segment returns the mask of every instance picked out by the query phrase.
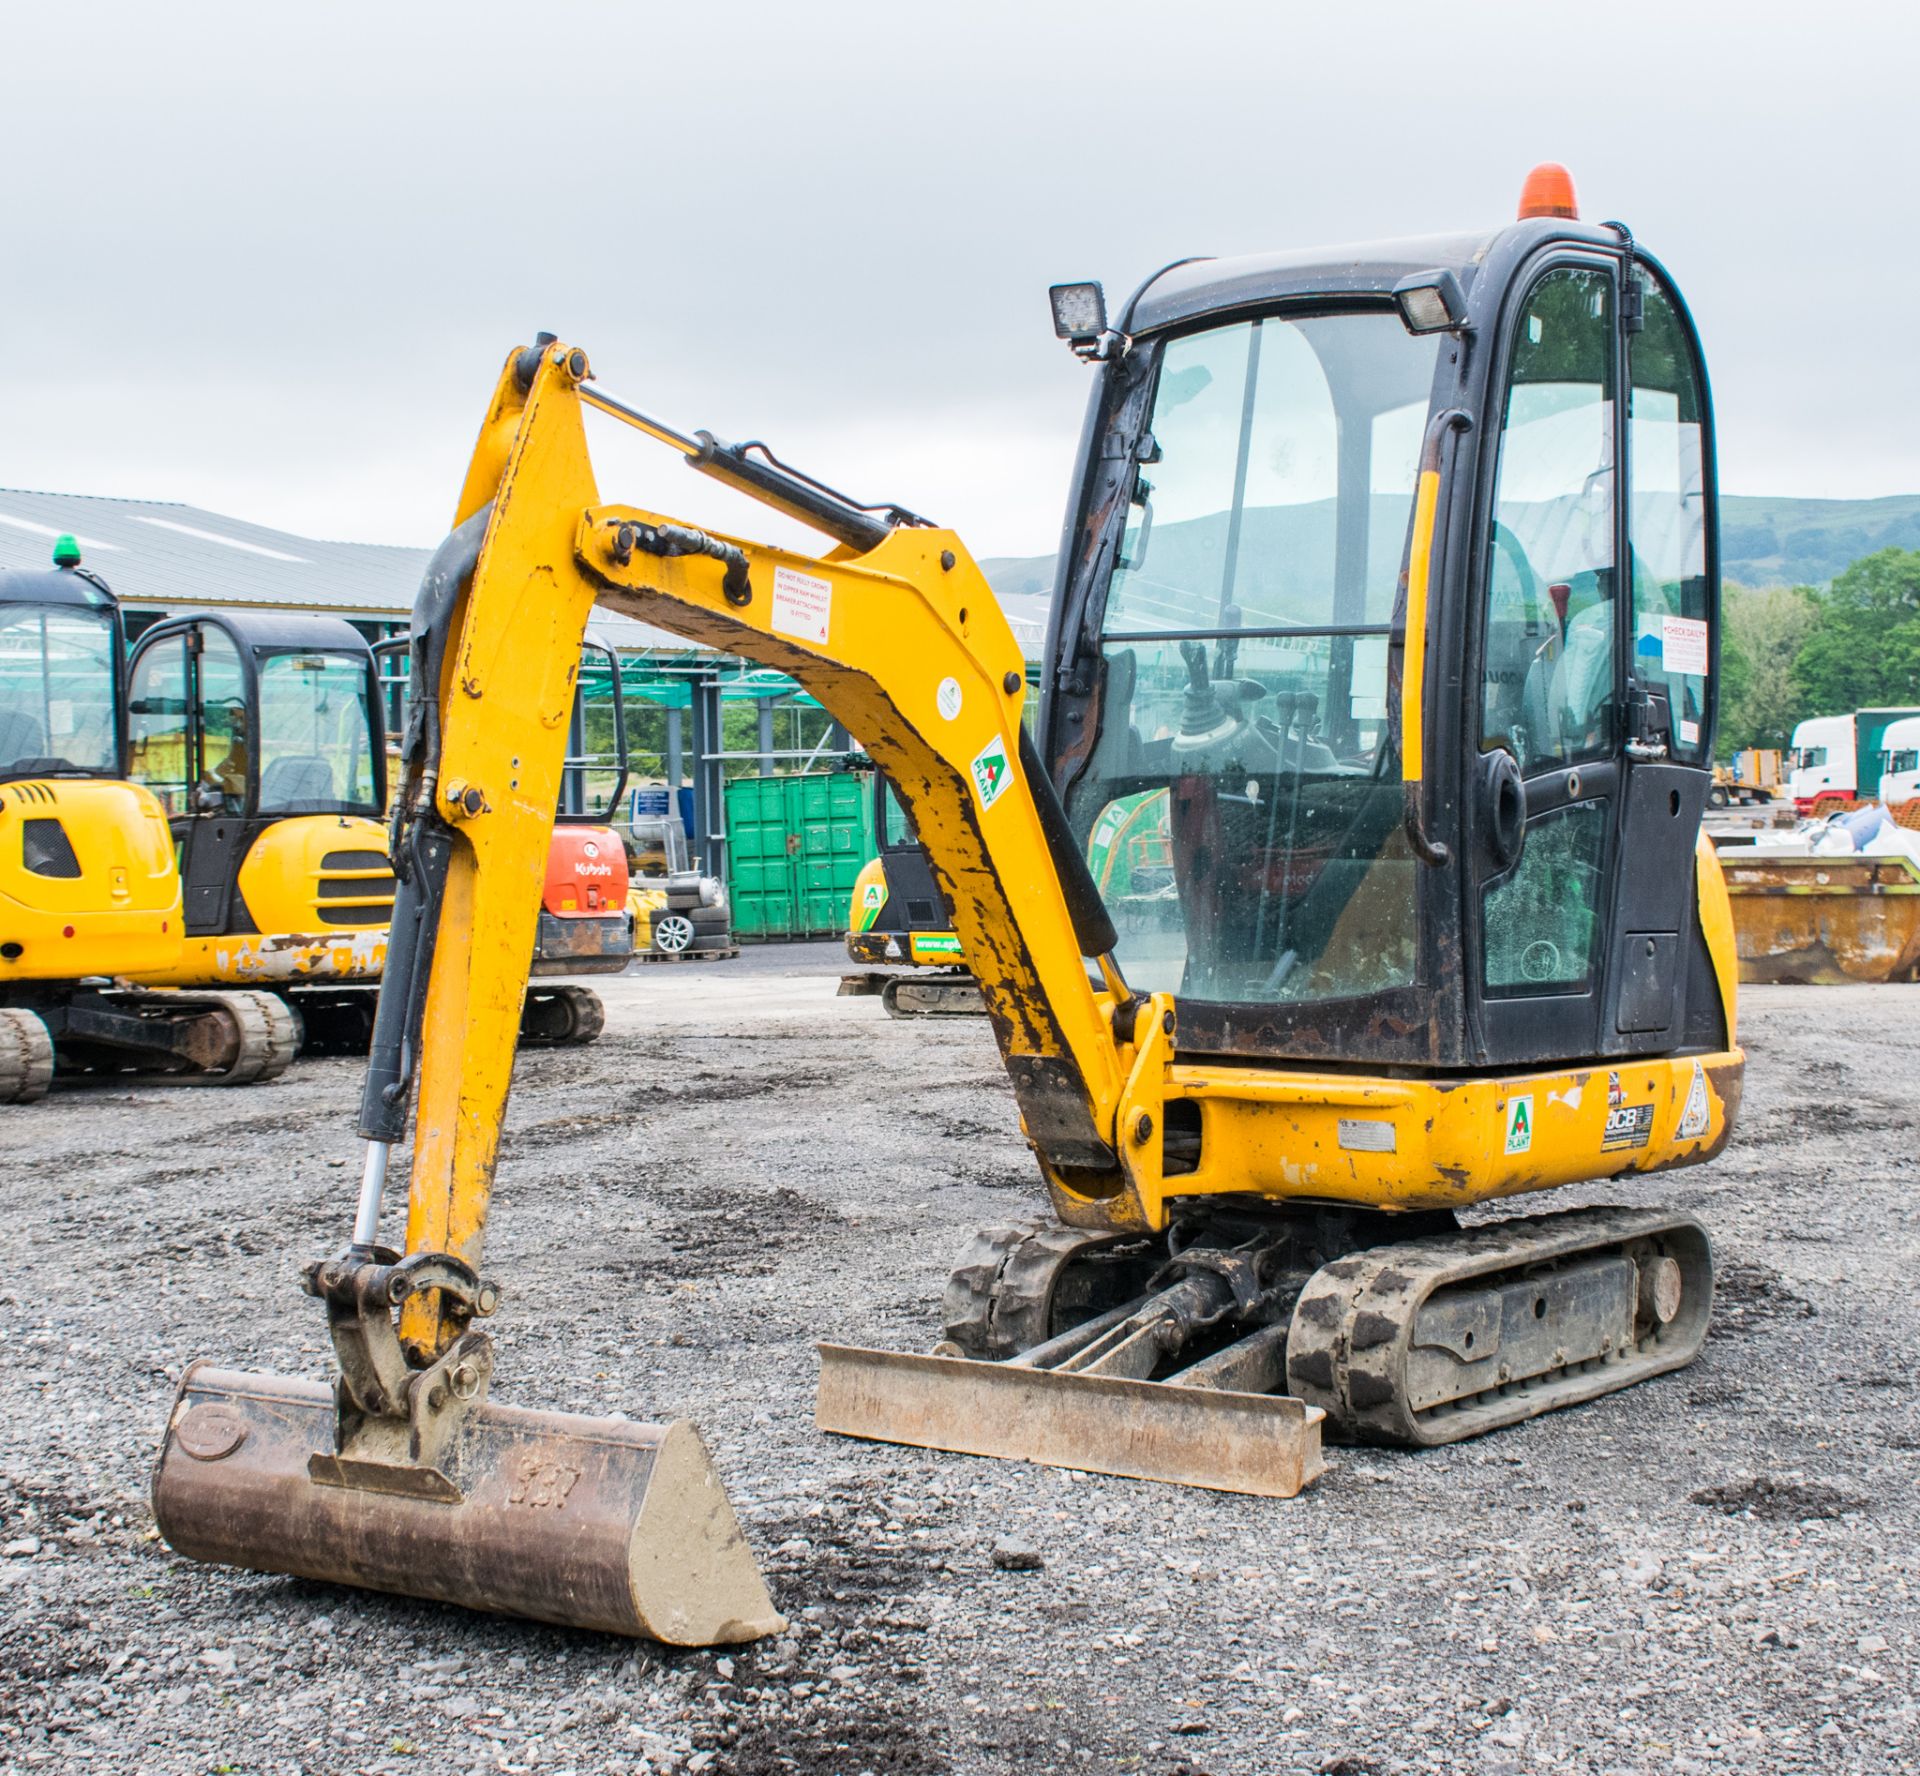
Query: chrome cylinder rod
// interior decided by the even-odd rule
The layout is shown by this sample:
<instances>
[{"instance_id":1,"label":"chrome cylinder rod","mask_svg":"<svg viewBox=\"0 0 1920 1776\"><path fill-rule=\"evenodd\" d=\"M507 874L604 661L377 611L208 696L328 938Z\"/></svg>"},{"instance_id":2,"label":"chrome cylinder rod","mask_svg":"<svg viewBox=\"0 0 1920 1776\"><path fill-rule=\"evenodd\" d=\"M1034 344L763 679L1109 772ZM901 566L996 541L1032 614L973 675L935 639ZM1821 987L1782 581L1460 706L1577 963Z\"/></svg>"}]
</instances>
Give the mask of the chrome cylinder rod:
<instances>
[{"instance_id":1,"label":"chrome cylinder rod","mask_svg":"<svg viewBox=\"0 0 1920 1776\"><path fill-rule=\"evenodd\" d=\"M653 418L589 381L580 385L579 396L586 404L623 421L677 449L687 456L697 458L703 454L703 445L697 440L681 434L665 423Z\"/></svg>"},{"instance_id":2,"label":"chrome cylinder rod","mask_svg":"<svg viewBox=\"0 0 1920 1776\"><path fill-rule=\"evenodd\" d=\"M387 1143L370 1140L366 1143L363 1175L352 1240L355 1246L370 1247L376 1244L386 1175L391 1149Z\"/></svg>"}]
</instances>

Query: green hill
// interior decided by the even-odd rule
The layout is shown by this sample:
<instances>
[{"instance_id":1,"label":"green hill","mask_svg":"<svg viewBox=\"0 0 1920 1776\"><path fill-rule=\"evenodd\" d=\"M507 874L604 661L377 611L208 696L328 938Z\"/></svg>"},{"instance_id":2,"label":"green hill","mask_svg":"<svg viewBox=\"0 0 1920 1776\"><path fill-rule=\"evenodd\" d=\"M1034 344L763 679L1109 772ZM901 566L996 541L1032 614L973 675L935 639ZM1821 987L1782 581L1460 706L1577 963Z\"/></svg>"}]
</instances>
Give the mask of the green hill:
<instances>
[{"instance_id":1,"label":"green hill","mask_svg":"<svg viewBox=\"0 0 1920 1776\"><path fill-rule=\"evenodd\" d=\"M1868 500L1779 498L1729 495L1721 501L1723 576L1743 585L1803 584L1824 585L1857 559L1891 546L1920 550L1920 495L1892 496ZM1054 556L987 558L980 565L1001 597L1048 597L1054 584Z\"/></svg>"},{"instance_id":2,"label":"green hill","mask_svg":"<svg viewBox=\"0 0 1920 1776\"><path fill-rule=\"evenodd\" d=\"M1856 560L1888 547L1920 548L1920 494L1866 500L1769 498L1760 496L1725 496L1721 503L1723 573L1725 577L1745 585L1795 584L1824 585Z\"/></svg>"}]
</instances>

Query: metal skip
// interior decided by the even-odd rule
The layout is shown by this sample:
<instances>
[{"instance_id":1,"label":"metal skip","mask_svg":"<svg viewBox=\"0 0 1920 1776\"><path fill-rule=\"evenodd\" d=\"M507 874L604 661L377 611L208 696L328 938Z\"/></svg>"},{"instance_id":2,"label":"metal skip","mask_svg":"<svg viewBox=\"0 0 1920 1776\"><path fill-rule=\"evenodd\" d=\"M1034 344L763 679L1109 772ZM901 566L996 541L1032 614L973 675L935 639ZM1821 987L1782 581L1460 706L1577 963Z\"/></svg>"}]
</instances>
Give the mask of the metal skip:
<instances>
[{"instance_id":1,"label":"metal skip","mask_svg":"<svg viewBox=\"0 0 1920 1776\"><path fill-rule=\"evenodd\" d=\"M1031 1367L1022 1363L888 1352L823 1343L815 1422L824 1432L1275 1498L1293 1497L1322 1472L1321 1430L1325 1412L1294 1397Z\"/></svg>"},{"instance_id":2,"label":"metal skip","mask_svg":"<svg viewBox=\"0 0 1920 1776\"><path fill-rule=\"evenodd\" d=\"M353 1463L338 1452L336 1396L320 1383L223 1370L198 1362L183 1377L155 1471L151 1498L159 1531L176 1551L193 1559L401 1593L577 1627L691 1646L748 1642L783 1628L697 1429L685 1420L662 1425L474 1404L441 1459L428 1468Z\"/></svg>"}]
</instances>

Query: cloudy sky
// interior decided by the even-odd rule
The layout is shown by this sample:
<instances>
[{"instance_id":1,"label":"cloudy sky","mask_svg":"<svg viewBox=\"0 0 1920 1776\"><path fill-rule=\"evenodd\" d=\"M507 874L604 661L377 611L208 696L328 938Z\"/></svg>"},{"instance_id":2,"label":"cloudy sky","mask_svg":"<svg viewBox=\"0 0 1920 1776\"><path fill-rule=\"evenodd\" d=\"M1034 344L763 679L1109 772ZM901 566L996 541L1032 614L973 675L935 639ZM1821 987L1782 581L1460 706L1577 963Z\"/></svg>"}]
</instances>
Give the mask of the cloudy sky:
<instances>
[{"instance_id":1,"label":"cloudy sky","mask_svg":"<svg viewBox=\"0 0 1920 1776\"><path fill-rule=\"evenodd\" d=\"M1920 353L1913 340L1920 151L1910 87L1920 29L1900 4L1697 4L1234 0L813 3L259 4L50 0L10 8L0 104L10 248L0 412L0 486L176 499L317 536L430 544L443 531L500 358L542 326L586 347L607 386L685 428L770 439L784 456L868 498L891 497L961 529L978 555L1042 553L1054 544L1087 377L1049 332L1044 285L1098 275L1116 298L1169 258L1498 224L1533 161L1567 161L1589 217L1622 217L1675 272L1700 318L1720 406L1723 484L1729 492L1848 496L1920 491ZM776 528L638 441L595 432L602 493L771 536Z\"/></svg>"}]
</instances>

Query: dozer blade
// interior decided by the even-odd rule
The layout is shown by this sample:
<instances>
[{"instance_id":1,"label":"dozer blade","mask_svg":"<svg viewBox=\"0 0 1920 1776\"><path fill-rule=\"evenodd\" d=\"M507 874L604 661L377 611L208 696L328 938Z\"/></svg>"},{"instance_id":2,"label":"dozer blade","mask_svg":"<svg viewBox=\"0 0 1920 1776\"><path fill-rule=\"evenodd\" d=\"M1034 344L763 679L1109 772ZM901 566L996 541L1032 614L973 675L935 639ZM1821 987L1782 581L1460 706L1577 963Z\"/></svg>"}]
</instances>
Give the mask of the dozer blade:
<instances>
[{"instance_id":1,"label":"dozer blade","mask_svg":"<svg viewBox=\"0 0 1920 1776\"><path fill-rule=\"evenodd\" d=\"M889 1352L823 1343L815 1423L824 1431L862 1438L1269 1497L1292 1498L1323 1471L1320 1409L1292 1397L1031 1367L1020 1363Z\"/></svg>"},{"instance_id":2,"label":"dozer blade","mask_svg":"<svg viewBox=\"0 0 1920 1776\"><path fill-rule=\"evenodd\" d=\"M783 1628L697 1430L686 1421L655 1425L479 1404L461 1426L457 1486L436 1468L354 1463L336 1453L334 1395L318 1383L221 1370L196 1362L182 1379L151 1488L156 1522L168 1543L187 1558L361 1586L583 1628L691 1646L748 1642Z\"/></svg>"}]
</instances>

